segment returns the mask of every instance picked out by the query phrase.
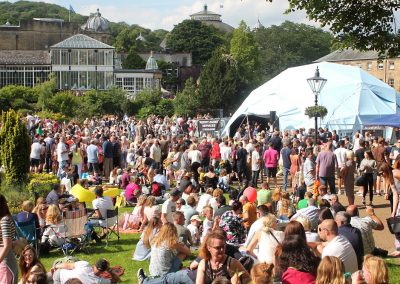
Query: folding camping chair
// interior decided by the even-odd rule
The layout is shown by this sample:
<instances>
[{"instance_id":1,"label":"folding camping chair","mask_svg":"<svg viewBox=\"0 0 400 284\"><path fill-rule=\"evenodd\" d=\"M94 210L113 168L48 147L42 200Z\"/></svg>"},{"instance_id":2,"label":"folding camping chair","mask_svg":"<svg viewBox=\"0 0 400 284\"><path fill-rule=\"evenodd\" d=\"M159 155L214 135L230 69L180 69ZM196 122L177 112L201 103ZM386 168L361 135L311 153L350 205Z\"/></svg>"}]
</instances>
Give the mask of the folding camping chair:
<instances>
[{"instance_id":1,"label":"folding camping chair","mask_svg":"<svg viewBox=\"0 0 400 284\"><path fill-rule=\"evenodd\" d=\"M90 233L87 229L88 218L86 209L83 209L67 211L63 213L63 220L65 228L65 241L61 248L61 249L65 255L71 255L75 252L79 250L83 251L88 254L87 247L90 241Z\"/></svg>"},{"instance_id":2,"label":"folding camping chair","mask_svg":"<svg viewBox=\"0 0 400 284\"><path fill-rule=\"evenodd\" d=\"M16 226L16 232L17 238L25 238L30 245L34 248L37 254L38 256L39 254L39 237L40 233L38 228L36 228L34 218L30 221L24 222L18 222L16 217L14 214L13 218Z\"/></svg>"}]
</instances>

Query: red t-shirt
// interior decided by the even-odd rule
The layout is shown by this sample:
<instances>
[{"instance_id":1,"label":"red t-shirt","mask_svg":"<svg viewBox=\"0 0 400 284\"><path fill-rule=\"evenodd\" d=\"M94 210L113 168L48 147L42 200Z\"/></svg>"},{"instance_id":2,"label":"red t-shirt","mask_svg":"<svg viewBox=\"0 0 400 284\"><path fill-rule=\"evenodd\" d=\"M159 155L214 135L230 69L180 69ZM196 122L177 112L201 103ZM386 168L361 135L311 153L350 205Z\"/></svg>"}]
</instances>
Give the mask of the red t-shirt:
<instances>
[{"instance_id":1,"label":"red t-shirt","mask_svg":"<svg viewBox=\"0 0 400 284\"><path fill-rule=\"evenodd\" d=\"M293 268L289 268L283 273L282 278L282 284L315 284L315 275L309 272L304 272L297 270Z\"/></svg>"}]
</instances>

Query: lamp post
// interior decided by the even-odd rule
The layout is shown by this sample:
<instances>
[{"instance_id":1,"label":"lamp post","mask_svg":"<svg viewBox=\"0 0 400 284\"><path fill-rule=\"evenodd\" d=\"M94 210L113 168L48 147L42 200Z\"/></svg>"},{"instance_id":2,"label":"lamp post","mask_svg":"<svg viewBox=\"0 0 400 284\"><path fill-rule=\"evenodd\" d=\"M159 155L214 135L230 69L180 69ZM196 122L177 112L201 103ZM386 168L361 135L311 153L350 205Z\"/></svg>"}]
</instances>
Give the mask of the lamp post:
<instances>
[{"instance_id":1,"label":"lamp post","mask_svg":"<svg viewBox=\"0 0 400 284\"><path fill-rule=\"evenodd\" d=\"M319 69L317 65L317 67L315 73L316 74L312 77L307 79L307 81L311 89L315 96L315 106L318 106L318 96L323 88L327 81L327 79L320 77ZM318 125L317 121L318 117L316 115L315 117L315 138L314 136L315 142L314 141L315 146L317 142L318 130Z\"/></svg>"}]
</instances>

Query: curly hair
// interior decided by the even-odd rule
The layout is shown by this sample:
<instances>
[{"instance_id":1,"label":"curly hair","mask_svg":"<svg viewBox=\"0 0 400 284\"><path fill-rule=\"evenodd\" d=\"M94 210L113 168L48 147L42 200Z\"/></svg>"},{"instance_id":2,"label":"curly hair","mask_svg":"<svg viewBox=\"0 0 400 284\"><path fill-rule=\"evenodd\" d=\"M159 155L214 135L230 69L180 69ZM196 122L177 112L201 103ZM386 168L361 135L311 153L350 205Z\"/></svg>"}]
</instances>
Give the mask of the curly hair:
<instances>
[{"instance_id":1,"label":"curly hair","mask_svg":"<svg viewBox=\"0 0 400 284\"><path fill-rule=\"evenodd\" d=\"M286 236L282 243L282 249L281 253L279 257L279 264L281 271L285 271L288 267L293 267L300 271L314 273L312 274L316 275L316 269L318 265L319 260L307 245L303 237L300 235L295 234Z\"/></svg>"}]
</instances>

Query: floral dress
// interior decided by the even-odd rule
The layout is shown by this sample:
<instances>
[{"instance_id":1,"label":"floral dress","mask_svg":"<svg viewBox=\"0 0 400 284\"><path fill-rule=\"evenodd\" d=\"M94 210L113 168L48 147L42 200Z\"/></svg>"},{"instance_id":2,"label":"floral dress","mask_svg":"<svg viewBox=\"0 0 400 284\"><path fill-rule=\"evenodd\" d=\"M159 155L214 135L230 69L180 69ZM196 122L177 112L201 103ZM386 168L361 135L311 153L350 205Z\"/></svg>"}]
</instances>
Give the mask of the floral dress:
<instances>
[{"instance_id":1,"label":"floral dress","mask_svg":"<svg viewBox=\"0 0 400 284\"><path fill-rule=\"evenodd\" d=\"M246 234L245 228L244 228L242 224L243 220L240 216L234 214L232 210L228 210L230 211L227 211L221 216L221 220L219 225L221 229L222 229L226 232L227 236L227 243L232 245L239 246L245 242Z\"/></svg>"}]
</instances>

